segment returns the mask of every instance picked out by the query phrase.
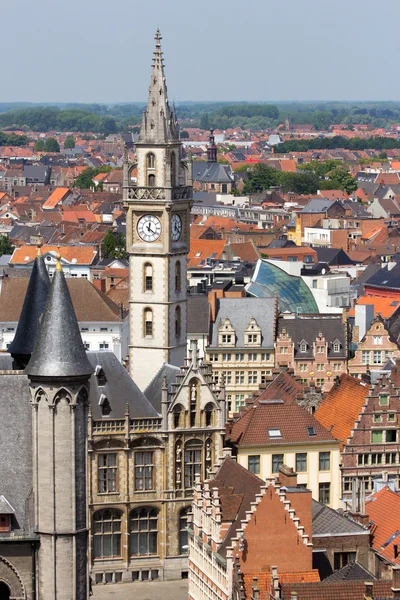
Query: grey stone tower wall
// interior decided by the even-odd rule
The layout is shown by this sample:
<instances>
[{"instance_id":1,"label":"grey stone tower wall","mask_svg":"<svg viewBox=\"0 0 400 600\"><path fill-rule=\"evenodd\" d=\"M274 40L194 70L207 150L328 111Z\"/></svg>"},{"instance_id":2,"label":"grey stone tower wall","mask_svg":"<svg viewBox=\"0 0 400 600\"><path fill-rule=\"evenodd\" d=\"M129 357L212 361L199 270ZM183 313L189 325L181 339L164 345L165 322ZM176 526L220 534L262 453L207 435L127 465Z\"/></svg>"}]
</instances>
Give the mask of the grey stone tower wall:
<instances>
[{"instance_id":1,"label":"grey stone tower wall","mask_svg":"<svg viewBox=\"0 0 400 600\"><path fill-rule=\"evenodd\" d=\"M37 382L34 377L31 383L31 390L33 414L35 515L36 529L40 536L40 548L38 554L38 597L42 600L84 600L88 597L87 582L87 521L86 498L86 448L87 438L88 394L85 379L72 384L66 380L62 383L45 378Z\"/></svg>"}]
</instances>

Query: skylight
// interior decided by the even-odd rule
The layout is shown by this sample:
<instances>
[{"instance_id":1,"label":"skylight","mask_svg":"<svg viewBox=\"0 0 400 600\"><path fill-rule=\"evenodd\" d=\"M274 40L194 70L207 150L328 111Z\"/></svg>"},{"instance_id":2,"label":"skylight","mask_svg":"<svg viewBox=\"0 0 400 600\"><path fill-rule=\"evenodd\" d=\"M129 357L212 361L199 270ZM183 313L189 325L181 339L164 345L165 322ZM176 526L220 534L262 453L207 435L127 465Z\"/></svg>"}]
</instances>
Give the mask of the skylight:
<instances>
[{"instance_id":1,"label":"skylight","mask_svg":"<svg viewBox=\"0 0 400 600\"><path fill-rule=\"evenodd\" d=\"M270 438L278 438L282 437L281 430L278 428L272 428L268 429L268 434Z\"/></svg>"},{"instance_id":2,"label":"skylight","mask_svg":"<svg viewBox=\"0 0 400 600\"><path fill-rule=\"evenodd\" d=\"M307 426L307 432L309 436L316 436L316 432L314 427L312 426Z\"/></svg>"}]
</instances>

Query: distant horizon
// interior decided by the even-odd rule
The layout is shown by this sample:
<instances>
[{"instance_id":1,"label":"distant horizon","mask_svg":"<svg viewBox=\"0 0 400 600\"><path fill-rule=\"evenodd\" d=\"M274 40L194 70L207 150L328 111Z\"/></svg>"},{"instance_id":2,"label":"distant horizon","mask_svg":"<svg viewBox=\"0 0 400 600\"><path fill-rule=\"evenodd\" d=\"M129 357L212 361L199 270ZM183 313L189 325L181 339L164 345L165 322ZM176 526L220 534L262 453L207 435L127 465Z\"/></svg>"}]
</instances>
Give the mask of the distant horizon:
<instances>
[{"instance_id":1,"label":"distant horizon","mask_svg":"<svg viewBox=\"0 0 400 600\"><path fill-rule=\"evenodd\" d=\"M321 100L316 99L312 100L248 100L244 99L238 100L224 100L220 99L212 100L175 100L175 105L184 104L214 104L221 103L226 104L230 103L235 104L310 104L328 104L332 103L345 104L353 103L366 104L372 103L377 104L393 104L400 103L400 98L397 100L376 100L371 99L363 100L357 99L341 100L337 99ZM26 104L42 106L45 105L67 105L71 104L76 105L104 105L108 106L136 104L142 104L146 105L148 100L143 100L115 101L97 100L89 101L67 100L44 100L40 101L20 100L14 100L4 101L0 100L0 105L5 104Z\"/></svg>"}]
</instances>

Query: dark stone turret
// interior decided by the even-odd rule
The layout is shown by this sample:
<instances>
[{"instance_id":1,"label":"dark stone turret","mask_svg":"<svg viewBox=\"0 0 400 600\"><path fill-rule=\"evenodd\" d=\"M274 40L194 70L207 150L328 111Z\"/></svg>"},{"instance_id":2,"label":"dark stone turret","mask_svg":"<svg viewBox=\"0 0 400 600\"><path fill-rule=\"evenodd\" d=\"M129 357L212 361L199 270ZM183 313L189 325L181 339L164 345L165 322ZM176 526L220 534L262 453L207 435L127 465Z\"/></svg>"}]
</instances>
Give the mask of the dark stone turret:
<instances>
[{"instance_id":1,"label":"dark stone turret","mask_svg":"<svg viewBox=\"0 0 400 600\"><path fill-rule=\"evenodd\" d=\"M15 336L9 347L9 351L14 359L15 368L23 370L28 363L34 348L37 336L39 320L43 312L47 300L50 284L50 279L41 253L40 244L38 245L38 253L35 259L26 294Z\"/></svg>"},{"instance_id":2,"label":"dark stone turret","mask_svg":"<svg viewBox=\"0 0 400 600\"><path fill-rule=\"evenodd\" d=\"M85 351L69 291L62 270L59 259L55 271L40 325L35 346L30 361L24 372L29 376L59 378L74 378L91 375L93 368L88 359Z\"/></svg>"}]
</instances>

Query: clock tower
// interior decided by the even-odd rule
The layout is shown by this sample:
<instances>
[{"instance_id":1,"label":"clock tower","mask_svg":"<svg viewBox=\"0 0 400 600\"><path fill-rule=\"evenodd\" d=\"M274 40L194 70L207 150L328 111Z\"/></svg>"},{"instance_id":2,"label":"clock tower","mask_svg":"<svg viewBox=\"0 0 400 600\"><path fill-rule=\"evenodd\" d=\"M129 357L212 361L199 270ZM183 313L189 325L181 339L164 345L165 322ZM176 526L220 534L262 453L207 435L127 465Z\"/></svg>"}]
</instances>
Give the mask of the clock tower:
<instances>
[{"instance_id":1,"label":"clock tower","mask_svg":"<svg viewBox=\"0 0 400 600\"><path fill-rule=\"evenodd\" d=\"M179 367L183 365L186 352L187 334L186 330L187 312L186 307L187 283L186 272L190 238L189 230L192 195L191 164L182 160L182 145L179 138L179 130L174 108L169 106L160 33L157 29L147 108L143 114L139 138L136 144L136 165L129 164L125 153L123 189L126 224L127 250L129 254L130 274L129 302L130 306L130 331L129 356L130 374L140 389L144 390L165 362ZM136 184L132 184L131 171L134 166L138 167Z\"/></svg>"}]
</instances>

